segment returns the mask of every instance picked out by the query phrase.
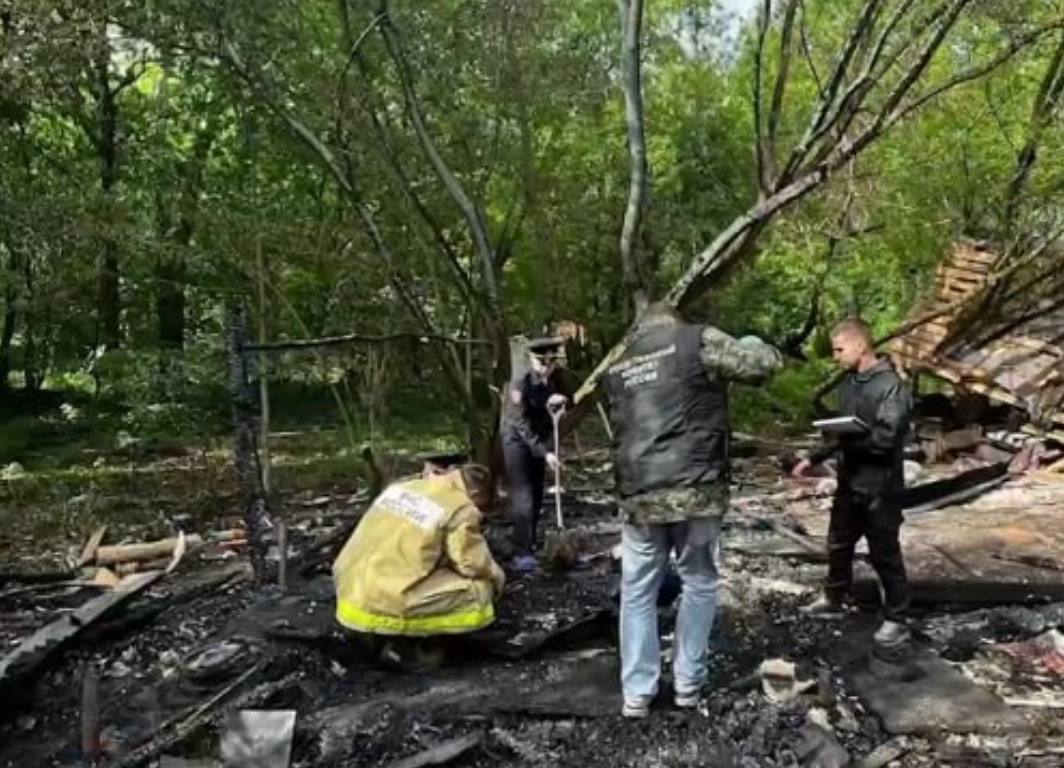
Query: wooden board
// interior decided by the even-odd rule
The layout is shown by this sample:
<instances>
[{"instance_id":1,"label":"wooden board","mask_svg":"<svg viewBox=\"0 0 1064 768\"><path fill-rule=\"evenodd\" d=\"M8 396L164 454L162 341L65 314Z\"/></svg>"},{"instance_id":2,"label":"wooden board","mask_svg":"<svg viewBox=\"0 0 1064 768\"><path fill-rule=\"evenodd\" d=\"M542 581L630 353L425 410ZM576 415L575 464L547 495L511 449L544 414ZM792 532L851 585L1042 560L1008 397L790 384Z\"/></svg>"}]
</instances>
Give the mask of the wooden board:
<instances>
[{"instance_id":1,"label":"wooden board","mask_svg":"<svg viewBox=\"0 0 1064 768\"><path fill-rule=\"evenodd\" d=\"M986 265L990 265L998 259L999 255L991 251L978 249L966 244L955 246L950 258L962 258Z\"/></svg>"},{"instance_id":2,"label":"wooden board","mask_svg":"<svg viewBox=\"0 0 1064 768\"><path fill-rule=\"evenodd\" d=\"M991 265L987 263L974 260L964 257L954 257L943 263L949 268L963 269L978 277L985 279L990 273Z\"/></svg>"},{"instance_id":3,"label":"wooden board","mask_svg":"<svg viewBox=\"0 0 1064 768\"><path fill-rule=\"evenodd\" d=\"M948 280L954 280L959 282L976 286L980 286L985 283L986 278L986 274L972 271L966 268L955 266L940 266L936 273L940 278Z\"/></svg>"},{"instance_id":4,"label":"wooden board","mask_svg":"<svg viewBox=\"0 0 1064 768\"><path fill-rule=\"evenodd\" d=\"M1020 334L1011 334L1005 337L996 341L990 345L991 350L994 346L1006 344L1010 347L1014 347L1018 346L1034 352L1044 353L1050 356L1058 358L1064 356L1064 351L1059 345L1047 340L1043 340Z\"/></svg>"},{"instance_id":5,"label":"wooden board","mask_svg":"<svg viewBox=\"0 0 1064 768\"><path fill-rule=\"evenodd\" d=\"M986 248L982 242L958 239L936 269L934 286L928 299L910 313L910 320L928 312L943 312L943 316L911 331L888 344L886 348L901 359L904 366L912 370L927 370L959 387L984 394L1000 402L1026 409L1030 403L1023 397L1056 382L1058 369L1064 378L1064 346L1055 337L1057 321L1048 321L1036 334L1020 332L1007 335L977 349L963 346L956 350L942 347L960 311L971 306L973 297L978 297L988 285L991 271L1000 260L1000 254ZM1064 409L1055 409L1061 412L1052 418L1059 423L1064 423ZM949 357L946 353L961 354L972 364ZM1041 330L1045 330L1046 340L1040 339ZM1047 357L1043 367L1039 356Z\"/></svg>"},{"instance_id":6,"label":"wooden board","mask_svg":"<svg viewBox=\"0 0 1064 768\"><path fill-rule=\"evenodd\" d=\"M0 692L14 693L14 689L21 686L21 681L36 670L51 654L70 641L84 629L101 618L124 602L148 587L164 575L165 571L160 570L133 575L126 578L112 590L91 599L72 612L42 627L0 660Z\"/></svg>"},{"instance_id":7,"label":"wooden board","mask_svg":"<svg viewBox=\"0 0 1064 768\"><path fill-rule=\"evenodd\" d=\"M910 336L912 342L919 346L924 347L928 345L936 348L946 337L946 333L938 333L934 331L928 331L916 330Z\"/></svg>"},{"instance_id":8,"label":"wooden board","mask_svg":"<svg viewBox=\"0 0 1064 768\"><path fill-rule=\"evenodd\" d=\"M107 525L102 525L95 530L90 536L82 552L75 565L78 568L82 567L94 560L96 551L100 547L107 530Z\"/></svg>"},{"instance_id":9,"label":"wooden board","mask_svg":"<svg viewBox=\"0 0 1064 768\"><path fill-rule=\"evenodd\" d=\"M960 279L954 276L942 275L936 281L936 289L939 293L950 290L957 291L962 291L967 295L974 294L981 286L977 283Z\"/></svg>"}]
</instances>

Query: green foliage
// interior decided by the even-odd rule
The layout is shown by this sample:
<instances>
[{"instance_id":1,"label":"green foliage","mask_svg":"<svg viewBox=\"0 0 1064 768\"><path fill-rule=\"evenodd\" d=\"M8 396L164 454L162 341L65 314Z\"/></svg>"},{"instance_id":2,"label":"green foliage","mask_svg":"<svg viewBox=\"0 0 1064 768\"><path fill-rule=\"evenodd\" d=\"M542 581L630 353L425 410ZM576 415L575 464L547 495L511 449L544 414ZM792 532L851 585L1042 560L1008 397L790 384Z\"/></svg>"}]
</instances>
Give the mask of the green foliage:
<instances>
[{"instance_id":1,"label":"green foliage","mask_svg":"<svg viewBox=\"0 0 1064 768\"><path fill-rule=\"evenodd\" d=\"M20 3L5 20L0 68L7 87L0 103L0 321L13 327L0 359L9 384L94 394L99 412L84 422L140 441L223 434L229 417L221 330L228 306L243 302L270 339L348 333L436 332L456 336L483 336L478 306L454 281L455 263L483 295L486 277L465 218L421 147L406 105L402 77L381 36L373 5L317 0L295 4L242 0L218 4L155 0L141 4L83 3L57 14L49 3ZM539 332L550 320L573 319L588 327L594 358L615 340L632 315L618 260L618 238L629 184L624 109L617 81L619 21L613 3L448 1L431 6L406 1L389 4L427 132L473 202L505 264L499 271L499 314L507 331ZM892 133L761 235L758 255L700 306L702 316L736 333L754 332L780 344L802 330L818 295L818 323L803 350L824 355L824 326L855 310L886 332L927 293L934 265L954 235L999 232L1005 191L1030 127L1031 104L1059 37L1049 36L989 76L947 93ZM722 41L716 4L648 3L643 63L650 187L639 251L644 275L660 296L714 237L757 199L752 135L755 35L744 27L735 48ZM458 386L430 347L396 344L275 357L270 368L275 423L296 429L301 418L333 426L350 418L353 435L461 433ZM812 48L794 59L778 128L781 147L792 147L805 129L819 85L851 28L859 2L805 2L800 13ZM1037 3L991 4L965 17L927 75L941 82L999 44L1002 31L1045 15ZM1057 120L1040 135L1041 149L1020 214L1028 230L1048 232L1057 220L1062 132ZM113 253L119 274L120 345L101 357L102 258ZM800 392L823 371L816 361L741 407L755 420L757 408L802 409ZM498 375L486 350L476 350L470 373L476 408L489 411ZM778 19L767 35L764 83L778 71ZM3 436L11 457L32 446L24 426ZM306 138L308 132L327 149L324 158ZM369 211L377 228L371 237L362 214ZM242 71L223 44L240 54Z\"/></svg>"},{"instance_id":2,"label":"green foliage","mask_svg":"<svg viewBox=\"0 0 1064 768\"><path fill-rule=\"evenodd\" d=\"M0 432L0 465L23 461L32 444L36 421L34 417L22 417L5 420L3 428Z\"/></svg>"},{"instance_id":3,"label":"green foliage","mask_svg":"<svg viewBox=\"0 0 1064 768\"><path fill-rule=\"evenodd\" d=\"M780 435L808 429L812 414L810 395L832 371L831 360L817 359L806 363L796 363L792 361L763 387L735 387L732 391L732 414L733 428L739 431L762 435Z\"/></svg>"}]
</instances>

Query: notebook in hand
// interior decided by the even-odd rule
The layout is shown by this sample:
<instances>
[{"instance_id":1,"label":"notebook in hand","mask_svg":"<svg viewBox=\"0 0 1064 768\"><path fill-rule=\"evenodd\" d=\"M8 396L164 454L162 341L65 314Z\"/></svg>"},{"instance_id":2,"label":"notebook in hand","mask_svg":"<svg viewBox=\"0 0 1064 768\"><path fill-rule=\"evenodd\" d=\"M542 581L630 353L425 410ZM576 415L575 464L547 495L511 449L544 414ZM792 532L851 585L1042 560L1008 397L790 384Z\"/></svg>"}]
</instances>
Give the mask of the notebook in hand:
<instances>
[{"instance_id":1,"label":"notebook in hand","mask_svg":"<svg viewBox=\"0 0 1064 768\"><path fill-rule=\"evenodd\" d=\"M866 423L856 416L842 416L818 420L813 421L813 426L821 431L829 434L850 435L865 434L871 429Z\"/></svg>"}]
</instances>

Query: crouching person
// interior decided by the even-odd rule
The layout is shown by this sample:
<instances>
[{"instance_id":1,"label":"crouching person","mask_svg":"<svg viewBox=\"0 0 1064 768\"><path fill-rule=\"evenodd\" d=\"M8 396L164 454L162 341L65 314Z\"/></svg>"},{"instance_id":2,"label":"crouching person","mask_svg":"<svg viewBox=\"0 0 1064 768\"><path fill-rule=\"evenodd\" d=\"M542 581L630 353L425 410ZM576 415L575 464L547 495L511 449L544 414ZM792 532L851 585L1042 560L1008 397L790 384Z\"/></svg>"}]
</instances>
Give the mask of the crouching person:
<instances>
[{"instance_id":1,"label":"crouching person","mask_svg":"<svg viewBox=\"0 0 1064 768\"><path fill-rule=\"evenodd\" d=\"M438 647L426 639L473 632L494 622L493 600L502 594L505 574L493 559L481 531L482 514L492 507L494 485L490 471L481 465L467 464L443 473L391 484L373 501L332 566L337 594L337 619L342 626L382 641L384 657L407 666L411 653L418 664L438 653Z\"/></svg>"}]
</instances>

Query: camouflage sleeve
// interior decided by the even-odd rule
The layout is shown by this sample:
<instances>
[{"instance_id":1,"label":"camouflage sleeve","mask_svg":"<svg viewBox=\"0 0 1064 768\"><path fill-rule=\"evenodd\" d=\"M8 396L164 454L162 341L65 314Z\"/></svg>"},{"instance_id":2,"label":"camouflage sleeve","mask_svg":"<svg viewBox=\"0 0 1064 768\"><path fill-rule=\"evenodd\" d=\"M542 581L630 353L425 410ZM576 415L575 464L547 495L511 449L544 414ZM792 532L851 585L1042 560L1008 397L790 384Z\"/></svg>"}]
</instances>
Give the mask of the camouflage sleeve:
<instances>
[{"instance_id":1,"label":"camouflage sleeve","mask_svg":"<svg viewBox=\"0 0 1064 768\"><path fill-rule=\"evenodd\" d=\"M702 331L701 348L701 358L708 375L718 378L754 384L760 383L782 366L782 356L773 346L753 336L748 336L738 340L718 329L708 326Z\"/></svg>"}]
</instances>

